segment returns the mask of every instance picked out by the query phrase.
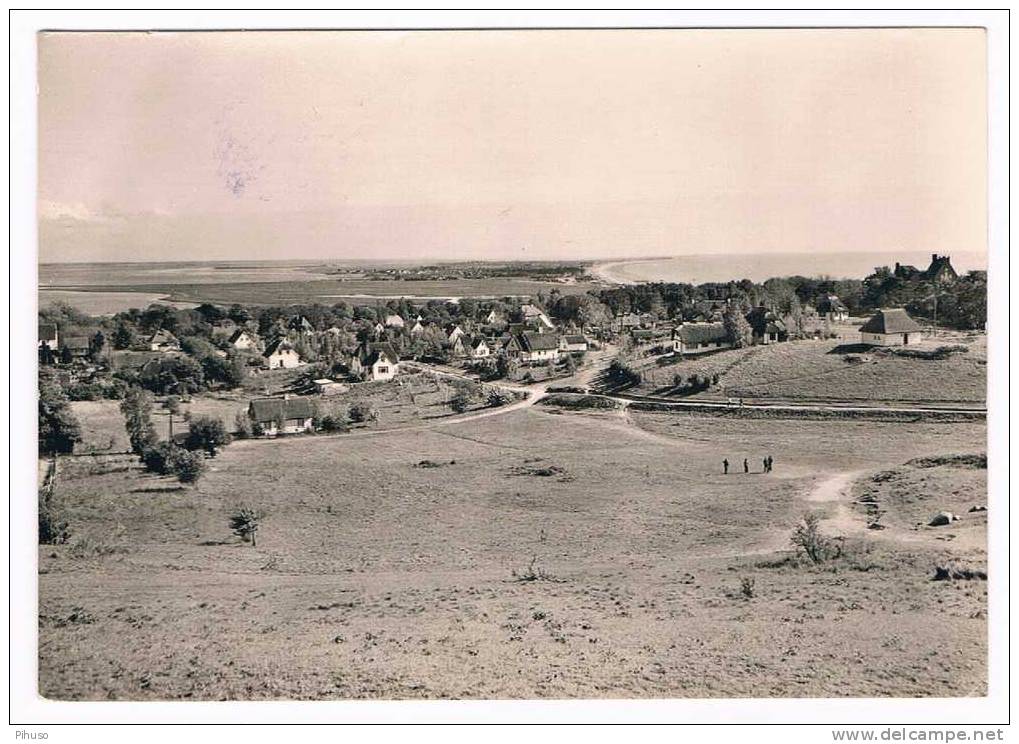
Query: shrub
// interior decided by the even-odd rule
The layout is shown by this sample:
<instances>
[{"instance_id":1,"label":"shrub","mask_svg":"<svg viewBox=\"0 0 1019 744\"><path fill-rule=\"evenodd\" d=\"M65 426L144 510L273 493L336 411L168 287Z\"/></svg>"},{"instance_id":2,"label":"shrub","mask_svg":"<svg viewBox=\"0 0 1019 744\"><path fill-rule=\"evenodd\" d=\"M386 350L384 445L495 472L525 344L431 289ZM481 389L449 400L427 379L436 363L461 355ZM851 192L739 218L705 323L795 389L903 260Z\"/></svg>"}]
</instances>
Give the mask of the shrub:
<instances>
[{"instance_id":1,"label":"shrub","mask_svg":"<svg viewBox=\"0 0 1019 744\"><path fill-rule=\"evenodd\" d=\"M225 426L221 420L206 416L199 416L192 419L189 423L189 431L184 443L186 448L190 450L205 450L210 457L214 457L219 449L229 443L230 439Z\"/></svg>"},{"instance_id":2,"label":"shrub","mask_svg":"<svg viewBox=\"0 0 1019 744\"><path fill-rule=\"evenodd\" d=\"M230 517L229 522L231 530L245 542L249 542L256 548L256 535L264 514L245 506L242 506L237 508Z\"/></svg>"},{"instance_id":3,"label":"shrub","mask_svg":"<svg viewBox=\"0 0 1019 744\"><path fill-rule=\"evenodd\" d=\"M745 599L751 599L754 597L755 587L755 579L752 577L742 577L740 581L741 585L741 593Z\"/></svg>"},{"instance_id":4,"label":"shrub","mask_svg":"<svg viewBox=\"0 0 1019 744\"><path fill-rule=\"evenodd\" d=\"M206 469L204 458L199 453L177 448L171 463L172 471L176 476L179 482L187 484L197 484Z\"/></svg>"},{"instance_id":5,"label":"shrub","mask_svg":"<svg viewBox=\"0 0 1019 744\"><path fill-rule=\"evenodd\" d=\"M472 400L471 396L465 389L460 389L450 399L449 404L452 410L457 413L463 413L469 410Z\"/></svg>"},{"instance_id":6,"label":"shrub","mask_svg":"<svg viewBox=\"0 0 1019 744\"><path fill-rule=\"evenodd\" d=\"M68 399L57 382L48 376L40 374L39 381L38 416L38 451L45 454L68 453L72 452L76 443L81 441L82 437L80 425L69 404Z\"/></svg>"},{"instance_id":7,"label":"shrub","mask_svg":"<svg viewBox=\"0 0 1019 744\"><path fill-rule=\"evenodd\" d=\"M339 432L348 430L348 426L345 417L341 414L326 414L319 419L317 426L320 430L328 432Z\"/></svg>"},{"instance_id":8,"label":"shrub","mask_svg":"<svg viewBox=\"0 0 1019 744\"><path fill-rule=\"evenodd\" d=\"M379 411L370 403L365 401L356 403L349 408L349 416L350 420L356 423L361 423L377 421L379 417Z\"/></svg>"},{"instance_id":9,"label":"shrub","mask_svg":"<svg viewBox=\"0 0 1019 744\"><path fill-rule=\"evenodd\" d=\"M179 448L171 442L159 442L145 450L141 455L141 459L146 469L152 472L164 475L173 472L173 465L178 452Z\"/></svg>"},{"instance_id":10,"label":"shrub","mask_svg":"<svg viewBox=\"0 0 1019 744\"><path fill-rule=\"evenodd\" d=\"M70 530L67 522L57 517L51 506L44 490L39 490L39 497L38 525L39 529L38 539L40 544L52 545L66 543L70 536Z\"/></svg>"},{"instance_id":11,"label":"shrub","mask_svg":"<svg viewBox=\"0 0 1019 744\"><path fill-rule=\"evenodd\" d=\"M842 553L842 546L838 539L825 536L819 529L819 515L812 513L804 515L801 521L795 528L791 537L791 542L815 564L840 557Z\"/></svg>"},{"instance_id":12,"label":"shrub","mask_svg":"<svg viewBox=\"0 0 1019 744\"><path fill-rule=\"evenodd\" d=\"M253 423L245 411L240 411L235 415L234 426L234 436L239 439L246 439L251 437L254 433Z\"/></svg>"},{"instance_id":13,"label":"shrub","mask_svg":"<svg viewBox=\"0 0 1019 744\"><path fill-rule=\"evenodd\" d=\"M139 455L157 442L158 438L151 420L152 406L151 395L138 388L131 388L120 403L120 409L125 419L125 425L131 445L132 452Z\"/></svg>"},{"instance_id":14,"label":"shrub","mask_svg":"<svg viewBox=\"0 0 1019 744\"><path fill-rule=\"evenodd\" d=\"M512 402L513 398L510 393L497 388L489 391L487 397L487 405L490 407L501 407Z\"/></svg>"}]
</instances>

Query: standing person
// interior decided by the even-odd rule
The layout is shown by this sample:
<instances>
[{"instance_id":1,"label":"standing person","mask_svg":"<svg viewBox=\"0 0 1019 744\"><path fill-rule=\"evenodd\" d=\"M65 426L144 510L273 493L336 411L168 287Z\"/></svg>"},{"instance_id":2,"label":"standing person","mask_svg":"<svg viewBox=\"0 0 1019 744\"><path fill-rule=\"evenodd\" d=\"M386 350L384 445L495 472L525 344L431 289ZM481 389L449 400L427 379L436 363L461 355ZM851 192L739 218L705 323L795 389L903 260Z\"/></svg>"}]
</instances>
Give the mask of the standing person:
<instances>
[{"instance_id":1,"label":"standing person","mask_svg":"<svg viewBox=\"0 0 1019 744\"><path fill-rule=\"evenodd\" d=\"M744 474L749 473L749 468L748 461L745 457L743 464L744 470Z\"/></svg>"},{"instance_id":2,"label":"standing person","mask_svg":"<svg viewBox=\"0 0 1019 744\"><path fill-rule=\"evenodd\" d=\"M768 459L767 457L762 460L762 465L763 469L762 472L767 473L769 472L769 464Z\"/></svg>"},{"instance_id":3,"label":"standing person","mask_svg":"<svg viewBox=\"0 0 1019 744\"><path fill-rule=\"evenodd\" d=\"M723 459L723 468L724 474L728 474L729 468L729 462L727 459Z\"/></svg>"},{"instance_id":4,"label":"standing person","mask_svg":"<svg viewBox=\"0 0 1019 744\"><path fill-rule=\"evenodd\" d=\"M773 458L770 454L767 459L767 466L768 472L772 472L773 468Z\"/></svg>"}]
</instances>

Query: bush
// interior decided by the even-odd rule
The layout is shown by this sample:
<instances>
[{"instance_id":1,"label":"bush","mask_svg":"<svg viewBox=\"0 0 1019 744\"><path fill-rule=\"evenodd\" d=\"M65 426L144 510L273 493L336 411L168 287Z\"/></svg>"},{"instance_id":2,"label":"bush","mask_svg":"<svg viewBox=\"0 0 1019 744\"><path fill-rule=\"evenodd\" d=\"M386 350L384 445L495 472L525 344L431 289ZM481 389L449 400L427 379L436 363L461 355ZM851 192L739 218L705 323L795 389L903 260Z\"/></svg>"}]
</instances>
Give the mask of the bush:
<instances>
[{"instance_id":1,"label":"bush","mask_svg":"<svg viewBox=\"0 0 1019 744\"><path fill-rule=\"evenodd\" d=\"M254 433L252 421L245 411L240 411L235 415L234 426L234 436L239 439L246 439L252 437Z\"/></svg>"},{"instance_id":2,"label":"bush","mask_svg":"<svg viewBox=\"0 0 1019 744\"><path fill-rule=\"evenodd\" d=\"M57 517L51 507L45 490L39 490L38 531L39 544L53 545L66 543L70 536L70 530L67 522Z\"/></svg>"},{"instance_id":3,"label":"bush","mask_svg":"<svg viewBox=\"0 0 1019 744\"><path fill-rule=\"evenodd\" d=\"M159 442L145 450L141 455L141 459L146 469L152 472L163 475L170 474L174 468L174 463L180 448L170 442Z\"/></svg>"},{"instance_id":4,"label":"bush","mask_svg":"<svg viewBox=\"0 0 1019 744\"><path fill-rule=\"evenodd\" d=\"M341 414L326 414L320 418L317 424L317 428L326 432L340 432L348 430L348 426L345 417Z\"/></svg>"},{"instance_id":5,"label":"bush","mask_svg":"<svg viewBox=\"0 0 1019 744\"><path fill-rule=\"evenodd\" d=\"M187 450L177 448L171 464L172 469L179 482L187 484L197 484L199 480L206 470L206 465L204 459L201 454Z\"/></svg>"},{"instance_id":6,"label":"bush","mask_svg":"<svg viewBox=\"0 0 1019 744\"><path fill-rule=\"evenodd\" d=\"M468 411L472 402L472 397L466 390L460 389L450 399L449 404L452 410L457 413L464 413Z\"/></svg>"},{"instance_id":7,"label":"bush","mask_svg":"<svg viewBox=\"0 0 1019 744\"><path fill-rule=\"evenodd\" d=\"M189 423L189 431L184 443L186 448L190 450L204 450L210 457L214 457L219 449L229 443L230 438L225 426L221 420L206 416L200 416L192 419Z\"/></svg>"},{"instance_id":8,"label":"bush","mask_svg":"<svg viewBox=\"0 0 1019 744\"><path fill-rule=\"evenodd\" d=\"M370 402L358 402L351 406L349 410L349 417L352 422L361 423L377 421L379 417L379 412Z\"/></svg>"},{"instance_id":9,"label":"bush","mask_svg":"<svg viewBox=\"0 0 1019 744\"><path fill-rule=\"evenodd\" d=\"M501 407L510 403L513 401L513 396L509 393L500 389L493 389L488 392L487 399L487 405L490 407Z\"/></svg>"},{"instance_id":10,"label":"bush","mask_svg":"<svg viewBox=\"0 0 1019 744\"><path fill-rule=\"evenodd\" d=\"M244 506L237 508L230 517L229 522L231 530L245 542L249 542L256 548L256 535L263 517L263 513Z\"/></svg>"},{"instance_id":11,"label":"bush","mask_svg":"<svg viewBox=\"0 0 1019 744\"><path fill-rule=\"evenodd\" d=\"M840 557L842 553L842 548L840 540L826 536L819 529L819 515L812 513L804 515L801 522L795 527L790 541L815 564Z\"/></svg>"}]
</instances>

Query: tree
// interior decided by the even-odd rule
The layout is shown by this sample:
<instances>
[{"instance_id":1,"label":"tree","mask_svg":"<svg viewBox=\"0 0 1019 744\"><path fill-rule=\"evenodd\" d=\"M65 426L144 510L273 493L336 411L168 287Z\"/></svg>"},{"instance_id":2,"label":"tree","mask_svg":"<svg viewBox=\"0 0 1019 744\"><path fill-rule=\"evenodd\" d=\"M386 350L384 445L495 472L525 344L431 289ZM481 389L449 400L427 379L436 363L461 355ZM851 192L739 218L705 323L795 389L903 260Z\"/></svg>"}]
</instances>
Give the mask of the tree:
<instances>
[{"instance_id":1,"label":"tree","mask_svg":"<svg viewBox=\"0 0 1019 744\"><path fill-rule=\"evenodd\" d=\"M131 451L140 456L159 440L151 420L152 408L152 402L151 395L140 388L133 387L128 390L120 405L120 409L125 419L125 425L131 445Z\"/></svg>"},{"instance_id":2,"label":"tree","mask_svg":"<svg viewBox=\"0 0 1019 744\"><path fill-rule=\"evenodd\" d=\"M264 518L264 513L245 506L241 506L230 516L229 523L231 530L245 542L250 542L252 547L256 547L256 536L259 529L261 520Z\"/></svg>"},{"instance_id":3,"label":"tree","mask_svg":"<svg viewBox=\"0 0 1019 744\"><path fill-rule=\"evenodd\" d=\"M504 353L500 353L496 360L496 373L499 378L505 378L510 377L516 371L519 366L517 360Z\"/></svg>"},{"instance_id":4,"label":"tree","mask_svg":"<svg viewBox=\"0 0 1019 744\"><path fill-rule=\"evenodd\" d=\"M206 470L206 465L202 454L184 449L177 448L170 465L173 472L181 483L197 485L199 480Z\"/></svg>"},{"instance_id":5,"label":"tree","mask_svg":"<svg viewBox=\"0 0 1019 744\"><path fill-rule=\"evenodd\" d=\"M749 347L752 344L753 332L741 309L733 305L729 305L723 313L723 322L727 335L728 340L737 348Z\"/></svg>"},{"instance_id":6,"label":"tree","mask_svg":"<svg viewBox=\"0 0 1019 744\"><path fill-rule=\"evenodd\" d=\"M192 419L189 424L189 431L183 445L190 450L204 450L211 458L216 456L218 449L229 443L230 437L222 420L207 416L199 416Z\"/></svg>"},{"instance_id":7,"label":"tree","mask_svg":"<svg viewBox=\"0 0 1019 744\"><path fill-rule=\"evenodd\" d=\"M71 408L69 400L56 380L40 371L39 382L38 421L38 449L41 454L64 454L72 452L75 444L81 441L82 437L80 425Z\"/></svg>"},{"instance_id":8,"label":"tree","mask_svg":"<svg viewBox=\"0 0 1019 744\"><path fill-rule=\"evenodd\" d=\"M135 335L132 329L124 322L120 322L115 329L113 336L113 344L114 348L120 350L129 349L134 343L135 339Z\"/></svg>"}]
</instances>

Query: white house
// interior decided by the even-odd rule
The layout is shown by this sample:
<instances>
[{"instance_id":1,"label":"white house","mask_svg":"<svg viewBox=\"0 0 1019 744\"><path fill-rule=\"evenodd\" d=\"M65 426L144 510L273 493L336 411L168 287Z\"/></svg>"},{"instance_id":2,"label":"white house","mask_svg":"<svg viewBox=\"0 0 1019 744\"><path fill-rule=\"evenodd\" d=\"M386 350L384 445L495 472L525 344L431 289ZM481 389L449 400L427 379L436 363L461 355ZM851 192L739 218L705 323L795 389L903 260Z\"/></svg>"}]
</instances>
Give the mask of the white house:
<instances>
[{"instance_id":1,"label":"white house","mask_svg":"<svg viewBox=\"0 0 1019 744\"><path fill-rule=\"evenodd\" d=\"M559 351L566 353L582 353L588 351L588 340L582 335L562 335L559 340Z\"/></svg>"},{"instance_id":2,"label":"white house","mask_svg":"<svg viewBox=\"0 0 1019 744\"><path fill-rule=\"evenodd\" d=\"M419 318L410 329L410 335L415 336L422 334L425 330L425 326Z\"/></svg>"},{"instance_id":3,"label":"white house","mask_svg":"<svg viewBox=\"0 0 1019 744\"><path fill-rule=\"evenodd\" d=\"M390 314L385 319L385 326L390 328L403 329L405 325L404 319L399 314Z\"/></svg>"},{"instance_id":4,"label":"white house","mask_svg":"<svg viewBox=\"0 0 1019 744\"><path fill-rule=\"evenodd\" d=\"M350 388L348 386L328 378L321 378L313 381L313 385L316 393L327 396L347 392Z\"/></svg>"},{"instance_id":5,"label":"white house","mask_svg":"<svg viewBox=\"0 0 1019 744\"><path fill-rule=\"evenodd\" d=\"M830 294L821 298L817 305L817 313L830 321L837 322L843 322L849 319L849 311L847 307L840 299L837 295Z\"/></svg>"},{"instance_id":6,"label":"white house","mask_svg":"<svg viewBox=\"0 0 1019 744\"><path fill-rule=\"evenodd\" d=\"M162 352L171 351L180 351L180 344L176 337L170 332L164 329L161 329L152 334L148 341L151 351L158 351Z\"/></svg>"},{"instance_id":7,"label":"white house","mask_svg":"<svg viewBox=\"0 0 1019 744\"><path fill-rule=\"evenodd\" d=\"M693 322L691 323L684 323L673 330L672 335L673 351L681 355L701 354L710 351L733 347L733 345L722 322Z\"/></svg>"},{"instance_id":8,"label":"white house","mask_svg":"<svg viewBox=\"0 0 1019 744\"><path fill-rule=\"evenodd\" d=\"M248 415L252 423L260 427L264 436L276 436L282 434L293 434L313 431L314 406L305 398L268 398L252 400L249 404Z\"/></svg>"},{"instance_id":9,"label":"white house","mask_svg":"<svg viewBox=\"0 0 1019 744\"><path fill-rule=\"evenodd\" d=\"M521 311L524 323L529 326L540 332L554 329L554 324L542 310L533 304L525 304L521 306Z\"/></svg>"},{"instance_id":10,"label":"white house","mask_svg":"<svg viewBox=\"0 0 1019 744\"><path fill-rule=\"evenodd\" d=\"M485 323L490 325L502 322L501 321L501 316L493 309L485 316L484 321Z\"/></svg>"},{"instance_id":11,"label":"white house","mask_svg":"<svg viewBox=\"0 0 1019 744\"><path fill-rule=\"evenodd\" d=\"M914 345L922 340L922 328L902 308L880 309L863 325L859 328L861 336L861 342L865 344L880 346Z\"/></svg>"},{"instance_id":12,"label":"white house","mask_svg":"<svg viewBox=\"0 0 1019 744\"><path fill-rule=\"evenodd\" d=\"M451 345L466 334L459 325L453 324L448 324L445 329L448 341Z\"/></svg>"},{"instance_id":13,"label":"white house","mask_svg":"<svg viewBox=\"0 0 1019 744\"><path fill-rule=\"evenodd\" d=\"M492 352L485 338L480 336L478 336L470 341L470 356L476 359L489 357Z\"/></svg>"},{"instance_id":14,"label":"white house","mask_svg":"<svg viewBox=\"0 0 1019 744\"><path fill-rule=\"evenodd\" d=\"M388 343L371 343L362 345L354 355L350 365L350 371L355 374L363 375L366 381L387 381L393 379L399 371L399 357L392 345Z\"/></svg>"},{"instance_id":15,"label":"white house","mask_svg":"<svg viewBox=\"0 0 1019 744\"><path fill-rule=\"evenodd\" d=\"M236 329L228 340L229 345L235 349L244 350L253 350L257 349L258 343L257 337L253 334L243 329Z\"/></svg>"},{"instance_id":16,"label":"white house","mask_svg":"<svg viewBox=\"0 0 1019 744\"><path fill-rule=\"evenodd\" d=\"M280 337L269 344L263 353L266 366L271 369L286 368L294 368L300 366L302 363L300 356L295 348L287 339Z\"/></svg>"},{"instance_id":17,"label":"white house","mask_svg":"<svg viewBox=\"0 0 1019 744\"><path fill-rule=\"evenodd\" d=\"M535 331L529 331L519 334L518 341L520 348L520 358L523 363L535 364L558 360L559 354L559 339L553 334L547 334Z\"/></svg>"}]
</instances>

